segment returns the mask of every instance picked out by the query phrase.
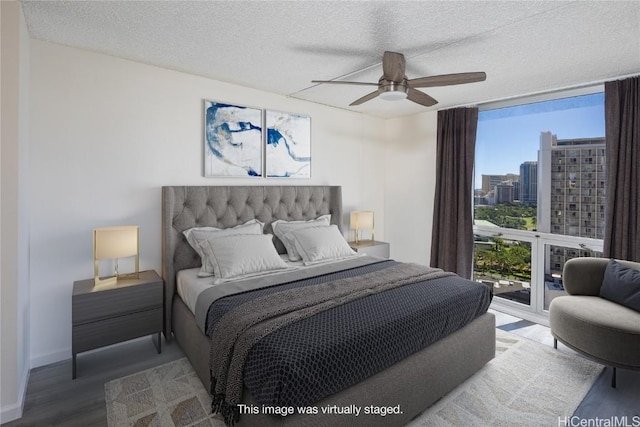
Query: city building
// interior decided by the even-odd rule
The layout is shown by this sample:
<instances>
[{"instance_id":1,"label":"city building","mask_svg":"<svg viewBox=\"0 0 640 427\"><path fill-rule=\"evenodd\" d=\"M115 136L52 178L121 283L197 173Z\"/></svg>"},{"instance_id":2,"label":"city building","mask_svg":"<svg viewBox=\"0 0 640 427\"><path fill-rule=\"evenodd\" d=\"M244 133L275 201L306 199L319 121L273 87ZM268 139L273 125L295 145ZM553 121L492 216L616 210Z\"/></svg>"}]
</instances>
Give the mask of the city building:
<instances>
[{"instance_id":1,"label":"city building","mask_svg":"<svg viewBox=\"0 0 640 427\"><path fill-rule=\"evenodd\" d=\"M520 165L519 200L524 204L535 205L537 202L538 161L526 161Z\"/></svg>"},{"instance_id":2,"label":"city building","mask_svg":"<svg viewBox=\"0 0 640 427\"><path fill-rule=\"evenodd\" d=\"M541 132L540 139L539 161L540 169L545 172L538 177L538 211L537 226L539 231L550 233L599 239L603 238L605 198L605 137L593 138L558 140L555 134L548 132ZM575 256L575 250L565 250L558 247L548 253L548 271L561 271L565 261Z\"/></svg>"},{"instance_id":3,"label":"city building","mask_svg":"<svg viewBox=\"0 0 640 427\"><path fill-rule=\"evenodd\" d=\"M482 185L481 190L486 194L490 193L496 186L505 181L519 181L520 179L519 175L515 174L495 175L486 175L482 174Z\"/></svg>"},{"instance_id":4,"label":"city building","mask_svg":"<svg viewBox=\"0 0 640 427\"><path fill-rule=\"evenodd\" d=\"M512 181L504 181L494 187L494 204L509 204L513 203L514 199L514 186Z\"/></svg>"}]
</instances>

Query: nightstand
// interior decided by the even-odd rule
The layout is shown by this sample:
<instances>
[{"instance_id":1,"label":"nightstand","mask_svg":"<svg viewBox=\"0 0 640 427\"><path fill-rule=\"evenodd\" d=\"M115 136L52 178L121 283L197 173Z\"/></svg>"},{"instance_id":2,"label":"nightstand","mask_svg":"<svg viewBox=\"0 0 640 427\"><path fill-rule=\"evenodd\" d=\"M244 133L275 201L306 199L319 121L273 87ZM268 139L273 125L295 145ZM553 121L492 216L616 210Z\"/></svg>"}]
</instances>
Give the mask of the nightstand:
<instances>
[{"instance_id":1,"label":"nightstand","mask_svg":"<svg viewBox=\"0 0 640 427\"><path fill-rule=\"evenodd\" d=\"M353 242L349 242L349 246L355 251L360 254L364 254L384 258L389 258L390 254L390 250L389 243L385 242L377 241L368 240L364 241L361 241L357 243Z\"/></svg>"},{"instance_id":2,"label":"nightstand","mask_svg":"<svg viewBox=\"0 0 640 427\"><path fill-rule=\"evenodd\" d=\"M138 279L121 279L114 285L94 286L94 279L83 280L74 282L72 298L72 378L76 379L76 358L79 353L139 337L157 333L157 341L153 340L159 355L161 351L161 333L163 329L163 281L154 270L140 272Z\"/></svg>"}]
</instances>

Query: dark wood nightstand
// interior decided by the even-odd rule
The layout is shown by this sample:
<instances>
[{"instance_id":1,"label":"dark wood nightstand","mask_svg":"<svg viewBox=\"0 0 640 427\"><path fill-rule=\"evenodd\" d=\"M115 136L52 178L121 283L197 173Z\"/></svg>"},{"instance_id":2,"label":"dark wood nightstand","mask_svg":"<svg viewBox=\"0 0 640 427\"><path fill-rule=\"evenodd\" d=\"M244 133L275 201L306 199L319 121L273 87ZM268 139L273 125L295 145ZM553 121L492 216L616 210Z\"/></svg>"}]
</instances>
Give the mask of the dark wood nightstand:
<instances>
[{"instance_id":1,"label":"dark wood nightstand","mask_svg":"<svg viewBox=\"0 0 640 427\"><path fill-rule=\"evenodd\" d=\"M73 359L72 378L76 379L76 358L79 353L139 337L157 333L157 341L153 339L159 355L161 351L161 333L163 329L163 281L154 270L140 272L138 279L121 279L115 285L94 287L94 278L74 282L72 298L72 353Z\"/></svg>"},{"instance_id":2,"label":"dark wood nightstand","mask_svg":"<svg viewBox=\"0 0 640 427\"><path fill-rule=\"evenodd\" d=\"M389 243L385 242L368 240L367 241L349 242L349 246L355 251L360 254L364 254L384 258L389 258L390 254L390 248Z\"/></svg>"}]
</instances>

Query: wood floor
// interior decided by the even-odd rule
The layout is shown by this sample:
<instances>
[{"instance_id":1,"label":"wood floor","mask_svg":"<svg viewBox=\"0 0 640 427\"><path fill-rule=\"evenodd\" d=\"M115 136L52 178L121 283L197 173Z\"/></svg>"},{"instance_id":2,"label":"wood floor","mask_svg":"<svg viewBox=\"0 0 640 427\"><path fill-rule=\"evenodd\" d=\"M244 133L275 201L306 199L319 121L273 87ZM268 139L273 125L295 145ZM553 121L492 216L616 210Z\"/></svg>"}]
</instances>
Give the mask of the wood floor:
<instances>
[{"instance_id":1,"label":"wood floor","mask_svg":"<svg viewBox=\"0 0 640 427\"><path fill-rule=\"evenodd\" d=\"M2 427L35 426L106 427L106 409L104 397L104 383L122 377L184 357L184 354L174 339L170 344L163 340L162 353L158 355L150 336L78 355L76 380L71 379L72 368L71 359L31 370L23 414L22 418L9 423L2 424Z\"/></svg>"},{"instance_id":2,"label":"wood floor","mask_svg":"<svg viewBox=\"0 0 640 427\"><path fill-rule=\"evenodd\" d=\"M28 386L23 418L1 425L5 427L32 426L71 426L75 427L106 426L106 411L104 399L104 384L109 381L183 357L183 353L176 343L163 343L162 355L157 354L150 338L145 338L83 354L78 357L78 379L71 380L71 359L32 370ZM610 386L611 370L606 368L573 415L581 419L609 418L627 416L627 424L634 426L632 416L640 416L640 372L619 369L617 373L617 389ZM501 313L492 311L496 316L497 327L552 347L553 339L548 328ZM571 350L560 344L558 351L576 354Z\"/></svg>"}]
</instances>

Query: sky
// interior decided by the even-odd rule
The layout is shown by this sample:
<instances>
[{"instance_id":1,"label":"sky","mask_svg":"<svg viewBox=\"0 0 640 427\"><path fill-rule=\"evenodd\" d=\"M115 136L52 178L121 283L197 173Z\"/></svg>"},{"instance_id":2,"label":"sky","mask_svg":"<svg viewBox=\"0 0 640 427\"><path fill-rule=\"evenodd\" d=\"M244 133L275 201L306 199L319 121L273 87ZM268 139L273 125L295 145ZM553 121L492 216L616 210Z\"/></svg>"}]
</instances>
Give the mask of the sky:
<instances>
[{"instance_id":1,"label":"sky","mask_svg":"<svg viewBox=\"0 0 640 427\"><path fill-rule=\"evenodd\" d=\"M481 188L481 175L486 174L505 174L510 173L519 174L519 165L526 161L536 161L539 147L539 139L541 131L549 131L557 135L558 139L604 137L604 92L595 94L554 100L484 111L479 112L477 136L476 141L475 188Z\"/></svg>"}]
</instances>

